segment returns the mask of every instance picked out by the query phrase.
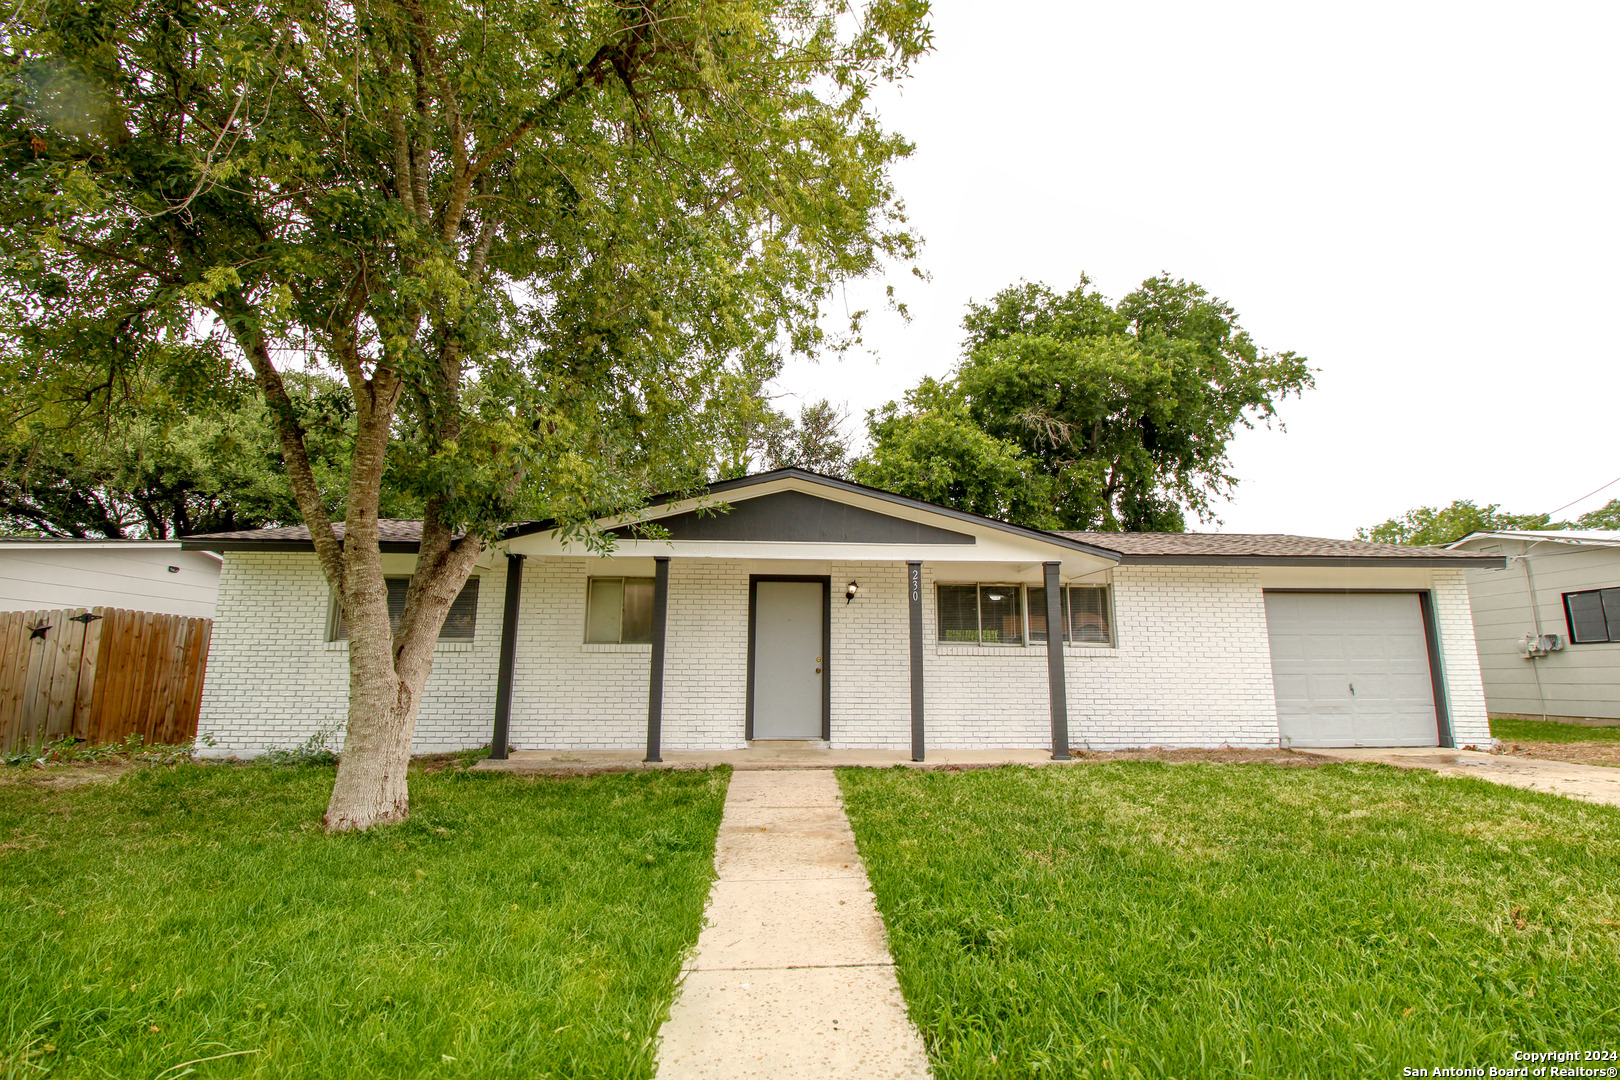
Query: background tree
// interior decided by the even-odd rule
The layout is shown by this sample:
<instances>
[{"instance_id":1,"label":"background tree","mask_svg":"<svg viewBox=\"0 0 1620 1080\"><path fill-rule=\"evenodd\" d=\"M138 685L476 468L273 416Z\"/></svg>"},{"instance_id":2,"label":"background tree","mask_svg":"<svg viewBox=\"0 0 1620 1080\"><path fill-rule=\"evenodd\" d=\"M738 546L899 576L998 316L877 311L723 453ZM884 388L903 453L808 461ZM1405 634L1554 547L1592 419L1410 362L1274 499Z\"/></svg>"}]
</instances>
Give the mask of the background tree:
<instances>
[{"instance_id":1,"label":"background tree","mask_svg":"<svg viewBox=\"0 0 1620 1080\"><path fill-rule=\"evenodd\" d=\"M900 77L929 44L924 0L647 0L375 0L358 6L313 0L183 2L179 0L45 0L16 12L4 50L0 145L0 286L5 350L44 372L93 361L111 372L166 364L192 372L200 396L231 382L213 361L250 373L272 416L292 494L349 628L350 717L326 827L363 828L407 815L406 767L418 707L445 612L503 522L546 513L586 543L595 513L636 507L649 491L695 485L709 466L708 401L722 371L767 371L782 351L822 348L821 305L833 283L914 251L889 182L889 166L910 147L882 129L867 106L875 84ZM308 423L286 373L314 368L342 376L351 421L341 528L328 511ZM397 633L390 626L376 529L385 479L422 508L420 551Z\"/></svg>"},{"instance_id":2,"label":"background tree","mask_svg":"<svg viewBox=\"0 0 1620 1080\"><path fill-rule=\"evenodd\" d=\"M1023 510L1023 523L1070 529L1181 531L1187 510L1208 521L1212 499L1233 489L1227 449L1238 428L1273 418L1278 401L1314 384L1306 359L1291 352L1271 353L1256 347L1231 308L1190 282L1158 276L1113 305L1091 289L1089 279L1062 295L1041 284L1024 283L1000 292L986 304L969 304L964 358L949 381L928 400L948 403L948 413L1012 449L1049 482L1041 511ZM938 423L926 402L908 400L907 405L878 411L882 424L872 430L872 460L891 462L881 472L909 493L940 485L919 474L912 488L901 463L908 457L885 445L886 440L914 441L909 425ZM1026 483L1020 499L1034 497L1035 489Z\"/></svg>"},{"instance_id":3,"label":"background tree","mask_svg":"<svg viewBox=\"0 0 1620 1080\"><path fill-rule=\"evenodd\" d=\"M714 473L721 479L730 479L761 471L797 467L840 478L848 474L851 454L850 439L841 429L847 415L824 399L802 405L797 418L775 407L764 386L764 376L726 373L709 407L716 458Z\"/></svg>"},{"instance_id":4,"label":"background tree","mask_svg":"<svg viewBox=\"0 0 1620 1080\"><path fill-rule=\"evenodd\" d=\"M1017 446L987 433L972 420L955 386L926 378L906 394L903 404L890 403L866 416L872 449L852 465L851 476L859 482L923 500L1037 528L1061 527L1053 511L1052 479Z\"/></svg>"},{"instance_id":5,"label":"background tree","mask_svg":"<svg viewBox=\"0 0 1620 1080\"><path fill-rule=\"evenodd\" d=\"M85 538L171 539L194 533L245 529L299 522L297 506L281 463L275 422L250 380L242 379L192 406L177 398L171 388L141 377L111 389L114 409L86 408L83 397L57 398L63 387L38 388L0 377L0 399L13 422L0 446L0 530L14 534ZM337 380L318 374L290 373L285 382L306 431L312 468L328 512L341 514L352 420L347 389ZM418 512L409 500L385 488L380 509L383 516L410 517Z\"/></svg>"},{"instance_id":6,"label":"background tree","mask_svg":"<svg viewBox=\"0 0 1620 1080\"><path fill-rule=\"evenodd\" d=\"M1570 521L1553 522L1549 514L1518 514L1502 511L1499 504L1489 504L1482 507L1469 500L1458 500L1444 507L1419 507L1375 526L1359 528L1355 532L1356 539L1384 543L1430 546L1444 546L1474 532L1489 531L1586 529L1620 529L1620 498Z\"/></svg>"}]
</instances>

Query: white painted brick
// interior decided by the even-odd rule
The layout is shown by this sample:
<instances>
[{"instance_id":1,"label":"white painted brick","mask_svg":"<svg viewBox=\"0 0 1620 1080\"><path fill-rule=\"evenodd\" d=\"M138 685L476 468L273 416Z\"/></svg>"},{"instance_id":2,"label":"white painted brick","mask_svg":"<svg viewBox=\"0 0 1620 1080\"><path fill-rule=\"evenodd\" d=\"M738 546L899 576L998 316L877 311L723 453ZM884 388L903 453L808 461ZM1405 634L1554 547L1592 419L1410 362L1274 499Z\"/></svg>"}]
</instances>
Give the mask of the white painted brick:
<instances>
[{"instance_id":1,"label":"white painted brick","mask_svg":"<svg viewBox=\"0 0 1620 1080\"><path fill-rule=\"evenodd\" d=\"M1271 747L1279 741L1260 573L1247 567L1129 566L1113 571L1117 647L1070 646L1065 650L1071 744L1096 750L1148 745ZM219 754L295 746L324 728L341 735L347 701L347 654L324 643L329 593L311 554L231 552L225 556L199 730L217 738ZM639 749L644 745L650 646L603 647L583 645L587 579L598 564L587 556L528 560L518 625L511 742L523 749ZM736 560L672 560L662 743L669 750L734 748L744 745L749 563ZM831 741L835 747L903 749L909 747L910 685L904 562L832 563ZM1042 747L1050 744L1045 647L957 650L935 644L933 567L924 563L924 665L928 747ZM491 737L505 570L485 570L473 646L440 646L424 696L414 746L418 753L481 746ZM1433 588L1457 744L1489 741L1465 581L1460 571L1435 571ZM843 585L852 579L861 585L854 603L843 603Z\"/></svg>"}]
</instances>

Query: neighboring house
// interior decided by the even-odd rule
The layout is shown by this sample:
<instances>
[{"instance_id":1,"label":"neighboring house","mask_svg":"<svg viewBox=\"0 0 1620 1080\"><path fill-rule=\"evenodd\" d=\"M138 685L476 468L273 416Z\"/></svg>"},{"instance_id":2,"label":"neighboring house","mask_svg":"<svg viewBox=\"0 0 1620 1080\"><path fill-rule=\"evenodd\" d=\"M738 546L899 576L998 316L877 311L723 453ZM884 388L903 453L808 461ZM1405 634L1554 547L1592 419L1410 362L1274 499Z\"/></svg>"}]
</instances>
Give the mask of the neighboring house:
<instances>
[{"instance_id":1,"label":"neighboring house","mask_svg":"<svg viewBox=\"0 0 1620 1080\"><path fill-rule=\"evenodd\" d=\"M1506 557L1505 570L1474 569L1467 573L1488 709L1492 715L1525 716L1567 720L1620 720L1620 531L1569 531L1478 532L1452 544L1450 548Z\"/></svg>"},{"instance_id":2,"label":"neighboring house","mask_svg":"<svg viewBox=\"0 0 1620 1080\"><path fill-rule=\"evenodd\" d=\"M446 623L419 714L418 752L481 746L509 719L496 747L681 750L740 748L752 740L817 740L836 748L952 748L1196 746L1476 745L1490 742L1463 568L1502 565L1500 556L1276 535L1046 533L791 469L712 484L703 500L658 500L636 520L656 520L666 537L640 540L621 520L603 522L619 540L610 558L580 553L543 521L515 527L484 557ZM294 745L323 730L340 735L347 703L346 635L303 528L186 537L186 548L222 552L225 562L200 726L226 755ZM420 530L416 521L384 522L384 570L400 607ZM1058 596L1063 640L1055 656L1047 651L1047 588ZM699 512L723 499L728 512Z\"/></svg>"},{"instance_id":3,"label":"neighboring house","mask_svg":"<svg viewBox=\"0 0 1620 1080\"><path fill-rule=\"evenodd\" d=\"M0 611L104 607L213 619L222 561L216 552L182 549L181 541L99 540L26 538L0 538Z\"/></svg>"}]
</instances>

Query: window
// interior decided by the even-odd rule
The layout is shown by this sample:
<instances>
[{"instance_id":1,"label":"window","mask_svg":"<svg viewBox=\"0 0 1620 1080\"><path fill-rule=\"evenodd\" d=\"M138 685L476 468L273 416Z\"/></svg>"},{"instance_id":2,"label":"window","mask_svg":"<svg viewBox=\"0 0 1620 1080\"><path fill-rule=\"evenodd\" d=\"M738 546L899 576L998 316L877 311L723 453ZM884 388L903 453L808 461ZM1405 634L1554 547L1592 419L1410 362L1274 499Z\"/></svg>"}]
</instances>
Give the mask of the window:
<instances>
[{"instance_id":1,"label":"window","mask_svg":"<svg viewBox=\"0 0 1620 1080\"><path fill-rule=\"evenodd\" d=\"M1109 609L1109 588L1104 585L1067 586L1060 591L1065 642L1085 644L1112 645L1112 636ZM1030 633L1030 643L1046 643L1046 632L1045 587L1029 587L1028 594Z\"/></svg>"},{"instance_id":2,"label":"window","mask_svg":"<svg viewBox=\"0 0 1620 1080\"><path fill-rule=\"evenodd\" d=\"M654 578L590 578L588 583L587 618L585 641L589 643L651 643L652 637Z\"/></svg>"},{"instance_id":3,"label":"window","mask_svg":"<svg viewBox=\"0 0 1620 1080\"><path fill-rule=\"evenodd\" d=\"M474 639L479 583L479 576L473 575L467 582L452 604L439 633L438 640L442 642L470 642ZM388 593L387 601L391 630L397 633L404 609L410 579L407 575L385 578ZM329 641L347 641L348 630L339 605L334 595L329 622Z\"/></svg>"},{"instance_id":4,"label":"window","mask_svg":"<svg viewBox=\"0 0 1620 1080\"><path fill-rule=\"evenodd\" d=\"M938 636L940 642L956 644L1023 645L1022 587L1017 585L938 585L937 589L938 611Z\"/></svg>"},{"instance_id":5,"label":"window","mask_svg":"<svg viewBox=\"0 0 1620 1080\"><path fill-rule=\"evenodd\" d=\"M1620 587L1563 594L1571 644L1620 642Z\"/></svg>"}]
</instances>

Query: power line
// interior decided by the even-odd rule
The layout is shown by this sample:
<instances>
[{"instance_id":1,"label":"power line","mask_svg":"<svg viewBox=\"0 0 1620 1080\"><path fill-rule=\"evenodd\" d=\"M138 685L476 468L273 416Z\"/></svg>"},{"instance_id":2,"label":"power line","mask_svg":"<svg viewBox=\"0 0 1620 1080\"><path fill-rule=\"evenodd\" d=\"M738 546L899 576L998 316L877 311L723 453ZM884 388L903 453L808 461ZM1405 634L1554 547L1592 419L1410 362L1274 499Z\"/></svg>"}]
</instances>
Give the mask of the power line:
<instances>
[{"instance_id":1,"label":"power line","mask_svg":"<svg viewBox=\"0 0 1620 1080\"><path fill-rule=\"evenodd\" d=\"M1620 476L1592 491L1550 512L1549 517L1557 514L1571 506L1578 504L1586 499L1603 491L1617 483L1620 483Z\"/></svg>"}]
</instances>

